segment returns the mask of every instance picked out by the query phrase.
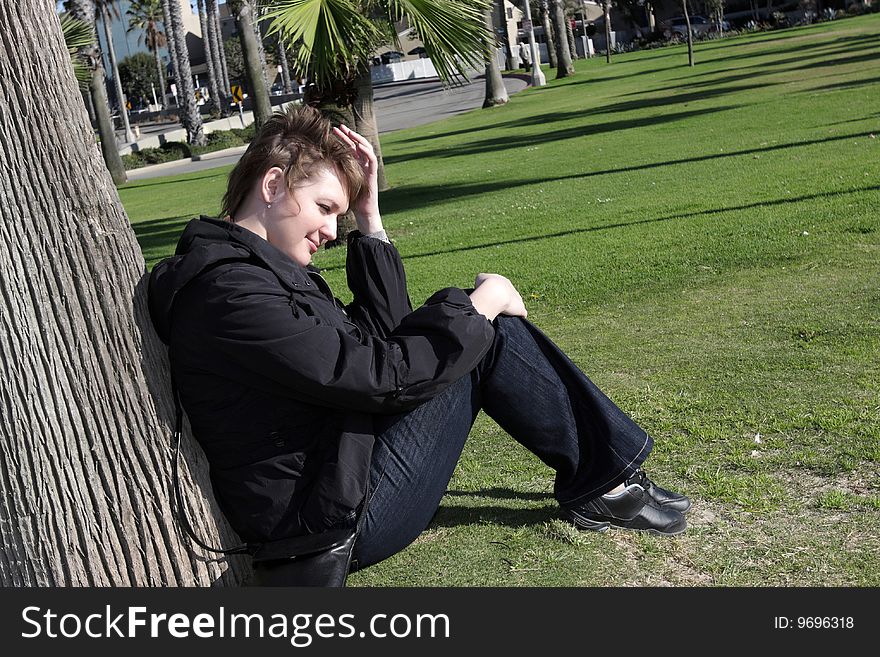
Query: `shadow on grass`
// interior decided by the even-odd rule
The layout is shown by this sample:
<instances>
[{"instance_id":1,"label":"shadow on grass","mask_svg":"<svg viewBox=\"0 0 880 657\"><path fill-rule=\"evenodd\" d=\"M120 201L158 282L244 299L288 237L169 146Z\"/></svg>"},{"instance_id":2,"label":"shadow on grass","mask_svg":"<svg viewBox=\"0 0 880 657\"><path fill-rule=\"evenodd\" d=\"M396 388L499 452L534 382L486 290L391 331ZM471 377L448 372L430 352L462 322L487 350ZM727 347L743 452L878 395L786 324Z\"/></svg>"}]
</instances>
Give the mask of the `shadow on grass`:
<instances>
[{"instance_id":1,"label":"shadow on grass","mask_svg":"<svg viewBox=\"0 0 880 657\"><path fill-rule=\"evenodd\" d=\"M495 499L513 499L534 501L549 500L554 500L552 493L540 492L531 492L519 491L507 488L502 488L495 487L476 491L471 491L449 490L444 494L451 497L479 497Z\"/></svg>"},{"instance_id":2,"label":"shadow on grass","mask_svg":"<svg viewBox=\"0 0 880 657\"><path fill-rule=\"evenodd\" d=\"M814 62L801 66L795 66L791 68L784 68L785 71L796 71L801 69L825 66L835 66L877 59L878 53L871 52L860 55L853 54L866 50L873 51L880 46L880 40L876 43L868 43L854 48L849 46L843 51L836 50L833 46L828 46L821 51L798 57L792 57L766 62L759 62L742 66L737 66L711 71L705 71L691 75L684 75L671 79L670 83L680 80L692 80L693 78L758 68L764 69L785 67L791 64L801 64L805 61L821 59L821 62ZM759 53L753 53L752 56L766 56L771 57L777 52L773 51L763 51ZM849 57L830 57L833 52L840 54L848 53ZM709 83L725 82L722 80L715 79ZM753 77L762 73L751 73ZM782 71L773 71L774 74Z\"/></svg>"},{"instance_id":3,"label":"shadow on grass","mask_svg":"<svg viewBox=\"0 0 880 657\"><path fill-rule=\"evenodd\" d=\"M796 197L762 201L734 206L727 206L640 220L587 227L510 239L420 253L403 255L404 259L408 260L476 250L526 242L530 243L540 240L635 226L722 213L793 204L830 197L847 195L861 192L880 191L880 185L843 190L824 192ZM331 271L343 267L331 267L325 271Z\"/></svg>"},{"instance_id":4,"label":"shadow on grass","mask_svg":"<svg viewBox=\"0 0 880 657\"><path fill-rule=\"evenodd\" d=\"M830 137L720 153L715 153L659 162L654 162L589 172L516 181L503 180L477 184L468 184L437 186L412 186L393 189L383 193L382 202L387 212L402 212L413 208L459 200L464 197L473 196L527 186L567 180L576 180L611 174L626 173L682 164L686 164L779 151L870 136L871 132L860 132Z\"/></svg>"},{"instance_id":5,"label":"shadow on grass","mask_svg":"<svg viewBox=\"0 0 880 657\"><path fill-rule=\"evenodd\" d=\"M800 93L810 93L818 91L825 91L846 90L859 87L873 85L880 85L880 77L867 79L853 80L831 84L821 86L802 90Z\"/></svg>"},{"instance_id":6,"label":"shadow on grass","mask_svg":"<svg viewBox=\"0 0 880 657\"><path fill-rule=\"evenodd\" d=\"M166 253L170 255L174 252L176 244L186 223L195 216L192 215L182 215L146 220L131 224L143 252L151 254Z\"/></svg>"},{"instance_id":7,"label":"shadow on grass","mask_svg":"<svg viewBox=\"0 0 880 657\"><path fill-rule=\"evenodd\" d=\"M407 162L425 158L444 158L464 156L493 152L498 152L535 145L540 145L598 134L605 134L616 131L664 124L728 110L737 109L737 105L705 108L661 115L581 125L563 129L543 131L535 134L501 136L474 142L447 150L439 151L425 150L410 154L385 158L386 164ZM510 123L523 127L529 125L548 125L557 121L563 121L574 116L585 116L587 113L560 113L556 115L545 115L538 117L533 117ZM472 131L481 131L480 127Z\"/></svg>"},{"instance_id":8,"label":"shadow on grass","mask_svg":"<svg viewBox=\"0 0 880 657\"><path fill-rule=\"evenodd\" d=\"M880 42L858 48L849 48L846 52L849 57L828 58L828 53L822 52L802 57L797 57L775 61L758 63L746 66L733 67L716 71L707 71L696 75L700 77L723 74L730 71L737 73L723 77L715 77L672 87L658 87L651 89L636 91L621 95L622 97L635 96L662 92L674 88L688 89L727 84L743 80L753 80L757 77L771 75L779 75L808 68L827 67L867 61L880 57L880 53L874 52L859 54L853 54L866 50L875 51ZM670 81L685 80L692 80L694 76L681 76ZM822 62L813 62L809 61L823 57ZM800 64L802 65L788 67L789 64ZM763 69L758 71L749 70L755 68Z\"/></svg>"},{"instance_id":9,"label":"shadow on grass","mask_svg":"<svg viewBox=\"0 0 880 657\"><path fill-rule=\"evenodd\" d=\"M554 504L525 510L498 506L487 506L473 507L450 505L444 505L440 507L430 524L428 528L445 527L454 527L464 525L475 525L483 523L490 523L515 528L541 524L560 517L558 505Z\"/></svg>"}]
</instances>

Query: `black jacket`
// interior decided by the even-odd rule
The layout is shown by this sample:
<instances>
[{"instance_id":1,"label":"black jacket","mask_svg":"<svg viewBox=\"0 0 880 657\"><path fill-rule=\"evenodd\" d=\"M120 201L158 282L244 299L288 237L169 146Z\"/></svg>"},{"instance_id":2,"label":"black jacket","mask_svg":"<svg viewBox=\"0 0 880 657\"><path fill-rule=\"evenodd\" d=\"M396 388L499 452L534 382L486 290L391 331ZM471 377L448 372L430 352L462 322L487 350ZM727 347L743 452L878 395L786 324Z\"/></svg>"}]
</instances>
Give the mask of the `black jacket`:
<instances>
[{"instance_id":1,"label":"black jacket","mask_svg":"<svg viewBox=\"0 0 880 657\"><path fill-rule=\"evenodd\" d=\"M175 253L152 270L149 289L150 313L159 336L169 346L172 371L194 434L208 457L215 494L230 523L244 540L257 543L329 530L352 524L364 495L374 437L372 413L401 413L429 399L475 367L491 345L495 330L460 288L448 288L435 293L422 307L412 312L401 259L392 244L353 233L349 240L346 269L354 301L346 307L334 298L324 278L300 266L256 234L229 222L203 217L188 223Z\"/></svg>"}]
</instances>

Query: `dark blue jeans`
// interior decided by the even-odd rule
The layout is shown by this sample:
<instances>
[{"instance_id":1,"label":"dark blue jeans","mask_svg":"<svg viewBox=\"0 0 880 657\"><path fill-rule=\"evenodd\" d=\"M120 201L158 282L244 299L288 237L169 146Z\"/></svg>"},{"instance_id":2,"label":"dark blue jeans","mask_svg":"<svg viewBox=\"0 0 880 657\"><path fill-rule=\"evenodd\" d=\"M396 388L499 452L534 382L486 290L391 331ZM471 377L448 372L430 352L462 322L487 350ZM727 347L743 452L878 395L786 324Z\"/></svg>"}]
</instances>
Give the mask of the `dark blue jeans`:
<instances>
[{"instance_id":1,"label":"dark blue jeans","mask_svg":"<svg viewBox=\"0 0 880 657\"><path fill-rule=\"evenodd\" d=\"M654 441L612 402L536 326L521 318L499 316L495 321L496 337L488 354L470 375L462 378L445 391L406 414L376 417L377 440L372 458L370 496L367 513L354 549L354 568L362 568L378 562L405 548L425 529L438 508L479 410L483 409L503 429L556 472L554 495L562 506L588 500L610 490L628 478L646 458Z\"/></svg>"}]
</instances>

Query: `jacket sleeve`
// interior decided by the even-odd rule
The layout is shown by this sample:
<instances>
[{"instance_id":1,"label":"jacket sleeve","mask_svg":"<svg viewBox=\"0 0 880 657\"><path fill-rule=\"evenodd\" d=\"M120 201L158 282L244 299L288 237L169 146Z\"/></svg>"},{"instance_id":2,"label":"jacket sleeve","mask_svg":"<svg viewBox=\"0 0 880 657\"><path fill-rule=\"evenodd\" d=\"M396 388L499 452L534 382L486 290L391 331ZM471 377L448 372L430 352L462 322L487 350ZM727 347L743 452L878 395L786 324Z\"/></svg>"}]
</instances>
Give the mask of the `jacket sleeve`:
<instances>
[{"instance_id":1,"label":"jacket sleeve","mask_svg":"<svg viewBox=\"0 0 880 657\"><path fill-rule=\"evenodd\" d=\"M362 329L375 336L387 337L413 309L408 295L406 278L402 260L396 248L390 243L364 236L356 230L349 234L346 269L348 285L353 294L353 302L346 307L349 318Z\"/></svg>"},{"instance_id":2,"label":"jacket sleeve","mask_svg":"<svg viewBox=\"0 0 880 657\"><path fill-rule=\"evenodd\" d=\"M368 334L357 337L306 314L277 283L272 273L246 265L229 268L205 285L191 284L186 291L189 300L179 299L180 315L175 317L176 327L192 327L176 347L188 350L190 363L195 357L201 368L267 391L322 406L375 413L400 413L432 398L476 366L488 350L495 336L492 324L475 310L465 291L449 287L434 294L422 307L407 315L385 339Z\"/></svg>"}]
</instances>

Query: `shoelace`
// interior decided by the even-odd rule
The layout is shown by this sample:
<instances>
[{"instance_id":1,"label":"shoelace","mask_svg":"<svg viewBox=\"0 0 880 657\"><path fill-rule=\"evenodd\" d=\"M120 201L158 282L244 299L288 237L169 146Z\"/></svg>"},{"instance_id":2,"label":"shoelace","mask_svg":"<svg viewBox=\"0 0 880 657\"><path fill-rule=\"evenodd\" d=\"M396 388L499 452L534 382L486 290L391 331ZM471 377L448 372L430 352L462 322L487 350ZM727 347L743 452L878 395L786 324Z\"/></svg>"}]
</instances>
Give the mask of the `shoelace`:
<instances>
[{"instance_id":1,"label":"shoelace","mask_svg":"<svg viewBox=\"0 0 880 657\"><path fill-rule=\"evenodd\" d=\"M639 468L626 481L626 485L639 484L647 492L654 484L648 477L646 473L643 469Z\"/></svg>"}]
</instances>

